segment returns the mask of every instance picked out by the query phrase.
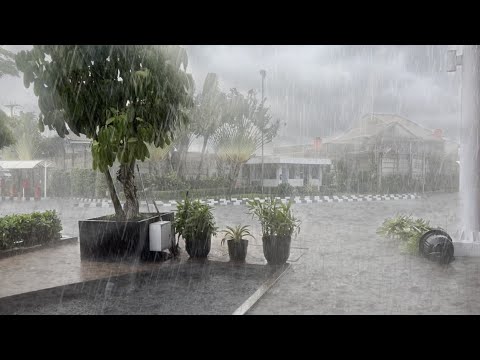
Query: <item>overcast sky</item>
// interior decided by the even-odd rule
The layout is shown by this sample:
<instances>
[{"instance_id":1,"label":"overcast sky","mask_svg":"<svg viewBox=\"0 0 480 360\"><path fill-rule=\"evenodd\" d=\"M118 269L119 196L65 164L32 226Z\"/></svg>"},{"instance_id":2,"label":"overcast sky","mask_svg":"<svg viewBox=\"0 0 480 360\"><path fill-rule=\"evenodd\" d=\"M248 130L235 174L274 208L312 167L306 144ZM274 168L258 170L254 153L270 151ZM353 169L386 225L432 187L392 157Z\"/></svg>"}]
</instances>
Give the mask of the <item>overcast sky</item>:
<instances>
[{"instance_id":1,"label":"overcast sky","mask_svg":"<svg viewBox=\"0 0 480 360\"><path fill-rule=\"evenodd\" d=\"M260 68L266 70L265 94L274 116L286 124L281 131L281 135L286 137L311 138L316 136L325 137L346 129L360 116L371 111L377 112L396 113L431 128L444 128L446 136L455 137L458 132L460 96L460 71L448 74L445 69L447 46L416 45L412 46L332 46L238 45L185 45L189 56L189 71L193 73L197 89L201 89L205 77L208 72L216 72L220 77L222 90L227 91L234 86L242 91L254 88L260 92L261 86ZM35 98L31 89L25 89L21 78L5 77L0 80L0 105L15 102L22 105L24 111L38 111ZM4 47L15 52L22 49L29 49L28 45L4 45Z\"/></svg>"}]
</instances>

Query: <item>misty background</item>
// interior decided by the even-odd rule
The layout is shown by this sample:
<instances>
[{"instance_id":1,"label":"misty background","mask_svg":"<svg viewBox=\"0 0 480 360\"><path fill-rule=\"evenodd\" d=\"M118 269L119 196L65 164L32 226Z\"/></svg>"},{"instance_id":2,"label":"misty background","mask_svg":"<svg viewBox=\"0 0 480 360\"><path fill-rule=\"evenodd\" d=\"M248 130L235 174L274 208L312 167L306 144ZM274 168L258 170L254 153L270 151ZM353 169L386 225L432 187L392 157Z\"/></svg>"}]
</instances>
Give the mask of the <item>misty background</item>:
<instances>
[{"instance_id":1,"label":"misty background","mask_svg":"<svg viewBox=\"0 0 480 360\"><path fill-rule=\"evenodd\" d=\"M234 87L243 92L254 89L261 93L261 69L266 69L265 96L274 119L280 119L283 125L274 144L295 144L311 142L314 137L327 137L347 130L355 120L367 113L396 113L429 128L442 128L447 139L458 140L460 119L460 96L461 72L446 73L446 57L448 49L461 47L445 45L320 45L316 46L264 45L185 45L189 58L188 71L193 74L197 91L201 90L206 74L210 72L218 73L222 91L226 92ZM16 111L26 111L39 112L33 90L24 88L22 77L6 76L0 80L0 106L9 114L9 109L3 106L13 102L22 105ZM15 52L31 48L31 45L3 45L6 49Z\"/></svg>"}]
</instances>

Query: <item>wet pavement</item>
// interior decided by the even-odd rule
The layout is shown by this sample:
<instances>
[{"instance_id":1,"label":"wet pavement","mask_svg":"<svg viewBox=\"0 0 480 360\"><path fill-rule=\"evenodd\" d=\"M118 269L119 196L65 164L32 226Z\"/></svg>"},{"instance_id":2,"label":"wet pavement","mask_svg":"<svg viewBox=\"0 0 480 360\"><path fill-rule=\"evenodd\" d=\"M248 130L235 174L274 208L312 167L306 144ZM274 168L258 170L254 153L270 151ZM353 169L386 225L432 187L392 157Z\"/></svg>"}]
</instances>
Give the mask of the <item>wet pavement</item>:
<instances>
[{"instance_id":1,"label":"wet pavement","mask_svg":"<svg viewBox=\"0 0 480 360\"><path fill-rule=\"evenodd\" d=\"M401 213L423 217L452 233L457 227L457 194L436 194L422 199L374 202L303 204L293 205L293 209L302 221L301 233L292 243L291 268L248 313L253 314L480 314L480 309L480 258L457 258L450 266L442 267L425 259L401 253L396 242L377 236L375 231L385 218ZM151 264L103 263L80 261L78 243L21 255L0 260L0 297L55 286L123 274L146 272L153 274L161 268L166 268L168 262ZM223 228L227 225L252 224L253 233L258 239L250 240L247 263L254 265L264 265L259 225L247 215L244 205L214 208L218 225ZM112 213L112 208L73 208L68 200L36 204L39 210L55 208L59 211L65 232L74 235L78 234L78 220ZM212 242L210 261L228 263L227 246L221 246L219 234ZM7 208L0 204L0 216L11 211L31 211L31 206Z\"/></svg>"},{"instance_id":2,"label":"wet pavement","mask_svg":"<svg viewBox=\"0 0 480 360\"><path fill-rule=\"evenodd\" d=\"M0 298L0 314L45 315L191 315L203 314L208 315L232 315L271 275L272 269L261 265L228 263L209 260L203 261L193 260L191 261L177 261L146 271L111 277L27 293L8 297Z\"/></svg>"},{"instance_id":3,"label":"wet pavement","mask_svg":"<svg viewBox=\"0 0 480 360\"><path fill-rule=\"evenodd\" d=\"M300 214L303 220L303 235L298 241L308 249L299 262L292 265L291 270L251 309L250 314L480 314L480 258L458 258L448 266L444 267L423 258L401 253L397 242L380 237L374 232L384 219L400 213L410 214L430 220L431 224L442 227L453 234L457 227L456 208L457 194L438 194L422 200L372 203L340 204L328 207L304 207Z\"/></svg>"}]
</instances>

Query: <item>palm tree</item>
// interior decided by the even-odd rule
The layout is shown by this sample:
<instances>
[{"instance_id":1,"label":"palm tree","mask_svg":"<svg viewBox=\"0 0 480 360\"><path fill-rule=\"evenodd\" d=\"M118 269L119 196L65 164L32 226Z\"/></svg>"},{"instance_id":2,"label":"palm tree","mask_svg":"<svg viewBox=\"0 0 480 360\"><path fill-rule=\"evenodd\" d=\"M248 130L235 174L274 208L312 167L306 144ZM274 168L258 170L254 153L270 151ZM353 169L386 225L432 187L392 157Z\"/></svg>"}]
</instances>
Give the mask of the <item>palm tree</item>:
<instances>
[{"instance_id":1,"label":"palm tree","mask_svg":"<svg viewBox=\"0 0 480 360\"><path fill-rule=\"evenodd\" d=\"M249 91L245 99L236 89L232 89L229 98L228 109L224 118L227 121L217 129L211 138L211 143L214 150L219 161L227 165L231 184L230 191L232 191L234 187L242 165L247 162L262 145L262 137L265 144L271 142L278 132L279 126L279 120L270 123L271 117L269 114L269 109L264 107L264 101L259 104L253 91Z\"/></svg>"},{"instance_id":2,"label":"palm tree","mask_svg":"<svg viewBox=\"0 0 480 360\"><path fill-rule=\"evenodd\" d=\"M242 126L225 123L218 129L212 137L212 146L219 161L227 166L229 173L228 177L231 183L230 190L234 188L236 180L240 171L241 165L245 163L250 159L261 144L261 131L246 120Z\"/></svg>"},{"instance_id":3,"label":"palm tree","mask_svg":"<svg viewBox=\"0 0 480 360\"><path fill-rule=\"evenodd\" d=\"M203 144L201 153L201 157L198 169L197 179L200 178L205 156L207 145L211 136L221 124L222 116L225 106L226 95L219 90L218 76L213 73L209 73L206 77L201 94L198 95L196 99L196 106L193 115L195 136L203 138Z\"/></svg>"}]
</instances>

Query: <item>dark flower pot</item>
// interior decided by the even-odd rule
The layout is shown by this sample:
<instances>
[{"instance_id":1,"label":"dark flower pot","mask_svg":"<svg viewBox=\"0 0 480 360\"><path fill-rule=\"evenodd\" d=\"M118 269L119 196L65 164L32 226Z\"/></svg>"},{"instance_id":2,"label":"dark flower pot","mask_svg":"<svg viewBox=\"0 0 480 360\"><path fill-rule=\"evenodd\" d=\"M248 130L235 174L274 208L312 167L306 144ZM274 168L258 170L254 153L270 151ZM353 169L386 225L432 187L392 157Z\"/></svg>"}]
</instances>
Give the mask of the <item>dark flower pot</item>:
<instances>
[{"instance_id":1,"label":"dark flower pot","mask_svg":"<svg viewBox=\"0 0 480 360\"><path fill-rule=\"evenodd\" d=\"M290 255L291 236L262 236L264 255L268 263L272 265L280 265L286 263Z\"/></svg>"},{"instance_id":2,"label":"dark flower pot","mask_svg":"<svg viewBox=\"0 0 480 360\"><path fill-rule=\"evenodd\" d=\"M200 234L193 239L185 239L186 247L187 252L191 258L206 258L210 252L211 244L211 234L209 235Z\"/></svg>"},{"instance_id":3,"label":"dark flower pot","mask_svg":"<svg viewBox=\"0 0 480 360\"><path fill-rule=\"evenodd\" d=\"M233 240L229 240L227 241L230 260L235 261L245 261L247 253L248 244L248 240L240 239L242 240L237 241Z\"/></svg>"}]
</instances>

